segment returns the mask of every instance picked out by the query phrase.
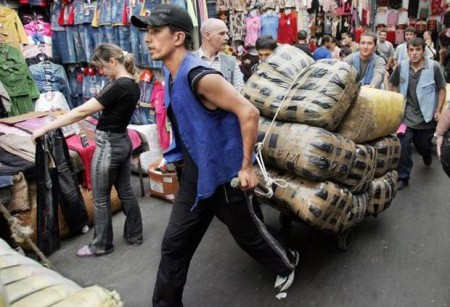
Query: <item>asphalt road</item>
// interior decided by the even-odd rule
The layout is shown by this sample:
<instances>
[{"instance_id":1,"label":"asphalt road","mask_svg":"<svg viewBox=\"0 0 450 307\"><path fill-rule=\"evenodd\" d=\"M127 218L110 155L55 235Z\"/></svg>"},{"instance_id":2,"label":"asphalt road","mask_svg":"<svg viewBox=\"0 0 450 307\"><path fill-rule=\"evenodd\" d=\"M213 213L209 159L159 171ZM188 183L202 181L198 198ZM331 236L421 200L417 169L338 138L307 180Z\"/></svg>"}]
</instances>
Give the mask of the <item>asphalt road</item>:
<instances>
[{"instance_id":1,"label":"asphalt road","mask_svg":"<svg viewBox=\"0 0 450 307\"><path fill-rule=\"evenodd\" d=\"M354 307L429 306L450 306L450 210L449 201L450 179L445 175L436 159L430 168L424 167L420 156L414 155L415 164L409 186L399 192L389 209L375 218L369 217L355 228L355 235L349 250L343 251L338 249L334 238L303 224L295 223L287 239L290 246L300 251L300 265L297 270L295 283L287 292L286 298L279 300L273 288L275 276L245 254L235 243L224 225L215 219L198 249L192 261L184 294L184 305L197 307L222 306L315 306L319 307L336 306ZM84 286L97 284L117 291L128 307L150 306L160 255L160 244L171 209L171 204L147 196L139 199L144 220L145 243L140 247L132 247L126 244L122 238L124 216L120 212L113 217L115 252L105 257L82 259L75 257L76 249L91 240L92 232L62 241L62 249L49 257L59 272ZM268 206L263 206L267 224L279 229L278 211ZM136 194L139 189L136 183Z\"/></svg>"}]
</instances>

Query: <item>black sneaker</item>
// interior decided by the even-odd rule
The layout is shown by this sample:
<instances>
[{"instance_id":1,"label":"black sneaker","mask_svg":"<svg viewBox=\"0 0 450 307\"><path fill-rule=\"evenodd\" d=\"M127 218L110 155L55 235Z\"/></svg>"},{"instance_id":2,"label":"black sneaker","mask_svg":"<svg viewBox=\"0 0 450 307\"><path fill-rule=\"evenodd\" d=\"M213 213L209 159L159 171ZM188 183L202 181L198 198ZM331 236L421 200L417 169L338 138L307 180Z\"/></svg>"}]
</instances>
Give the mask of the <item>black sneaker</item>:
<instances>
[{"instance_id":1,"label":"black sneaker","mask_svg":"<svg viewBox=\"0 0 450 307\"><path fill-rule=\"evenodd\" d=\"M431 166L432 162L432 157L431 155L429 156L423 156L423 162L426 167L427 167Z\"/></svg>"},{"instance_id":2,"label":"black sneaker","mask_svg":"<svg viewBox=\"0 0 450 307\"><path fill-rule=\"evenodd\" d=\"M408 181L400 180L399 179L398 184L397 191L400 191L401 190L408 185Z\"/></svg>"},{"instance_id":3,"label":"black sneaker","mask_svg":"<svg viewBox=\"0 0 450 307\"><path fill-rule=\"evenodd\" d=\"M295 276L295 269L297 266L299 262L299 254L298 252L294 250L295 251L290 250L290 251L293 255L295 259L295 266L292 272L287 276L283 277L279 275L276 278L275 284L274 285L274 289L279 292L283 292L285 291L293 284Z\"/></svg>"}]
</instances>

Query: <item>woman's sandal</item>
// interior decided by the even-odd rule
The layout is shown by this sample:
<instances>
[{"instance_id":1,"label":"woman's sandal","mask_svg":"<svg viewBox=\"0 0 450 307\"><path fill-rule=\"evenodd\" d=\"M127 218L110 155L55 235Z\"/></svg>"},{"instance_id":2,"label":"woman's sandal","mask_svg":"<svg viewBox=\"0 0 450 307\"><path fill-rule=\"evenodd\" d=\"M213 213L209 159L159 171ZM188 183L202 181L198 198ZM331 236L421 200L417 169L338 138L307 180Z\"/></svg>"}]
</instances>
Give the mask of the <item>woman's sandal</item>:
<instances>
[{"instance_id":1,"label":"woman's sandal","mask_svg":"<svg viewBox=\"0 0 450 307\"><path fill-rule=\"evenodd\" d=\"M81 258L90 257L94 257L103 256L111 253L114 251L114 247L113 247L110 249L103 252L101 252L93 253L90 248L89 245L86 245L78 249L77 253L76 253L78 257L83 257Z\"/></svg>"}]
</instances>

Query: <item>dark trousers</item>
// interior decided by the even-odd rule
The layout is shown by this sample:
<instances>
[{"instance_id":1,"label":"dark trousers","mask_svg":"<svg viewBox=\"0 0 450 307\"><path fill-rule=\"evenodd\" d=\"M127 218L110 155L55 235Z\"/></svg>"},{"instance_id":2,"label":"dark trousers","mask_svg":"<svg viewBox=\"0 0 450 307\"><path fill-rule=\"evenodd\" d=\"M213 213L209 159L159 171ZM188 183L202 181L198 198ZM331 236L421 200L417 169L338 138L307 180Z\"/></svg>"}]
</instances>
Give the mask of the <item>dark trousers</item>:
<instances>
[{"instance_id":1,"label":"dark trousers","mask_svg":"<svg viewBox=\"0 0 450 307\"><path fill-rule=\"evenodd\" d=\"M193 210L189 195L184 195L183 189L178 193L162 243L162 254L153 297L153 306L182 306L182 295L188 271L189 265L194 253L212 220L215 215L227 226L233 237L242 249L264 266L283 276L287 276L294 268L292 254L286 250L283 242L278 236L276 232L264 224L261 210L255 199L253 194L242 192L241 190L232 188L227 184L218 187L215 193L208 199L199 202L198 206Z\"/></svg>"},{"instance_id":2,"label":"dark trousers","mask_svg":"<svg viewBox=\"0 0 450 307\"><path fill-rule=\"evenodd\" d=\"M434 132L434 129L429 129L421 130L410 128L408 127L404 135L400 137L401 144L402 148L401 153L400 162L398 167L399 179L403 181L408 182L410 178L410 175L413 165L411 146L411 141L412 141L419 154L423 156L432 156L432 140Z\"/></svg>"}]
</instances>

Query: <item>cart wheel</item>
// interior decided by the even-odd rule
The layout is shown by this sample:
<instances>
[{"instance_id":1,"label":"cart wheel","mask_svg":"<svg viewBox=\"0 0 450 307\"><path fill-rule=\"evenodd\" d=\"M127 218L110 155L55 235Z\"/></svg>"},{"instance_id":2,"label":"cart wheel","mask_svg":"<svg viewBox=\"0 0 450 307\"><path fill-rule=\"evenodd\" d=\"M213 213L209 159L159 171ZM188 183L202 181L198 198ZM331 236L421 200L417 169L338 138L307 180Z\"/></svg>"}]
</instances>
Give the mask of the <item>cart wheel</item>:
<instances>
[{"instance_id":1,"label":"cart wheel","mask_svg":"<svg viewBox=\"0 0 450 307\"><path fill-rule=\"evenodd\" d=\"M352 228L350 228L338 236L337 240L338 248L343 251L344 251L348 250L352 242L354 236L354 232Z\"/></svg>"},{"instance_id":2,"label":"cart wheel","mask_svg":"<svg viewBox=\"0 0 450 307\"><path fill-rule=\"evenodd\" d=\"M280 213L279 218L279 222L281 226L286 227L290 227L292 223L292 219L287 215L283 213Z\"/></svg>"}]
</instances>

